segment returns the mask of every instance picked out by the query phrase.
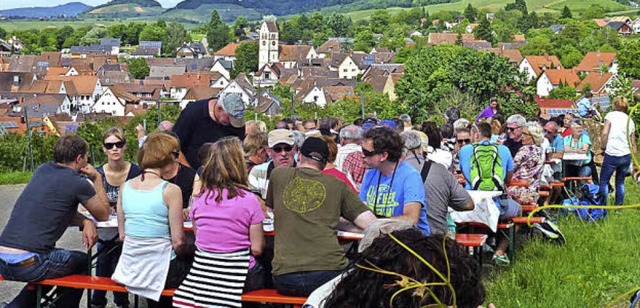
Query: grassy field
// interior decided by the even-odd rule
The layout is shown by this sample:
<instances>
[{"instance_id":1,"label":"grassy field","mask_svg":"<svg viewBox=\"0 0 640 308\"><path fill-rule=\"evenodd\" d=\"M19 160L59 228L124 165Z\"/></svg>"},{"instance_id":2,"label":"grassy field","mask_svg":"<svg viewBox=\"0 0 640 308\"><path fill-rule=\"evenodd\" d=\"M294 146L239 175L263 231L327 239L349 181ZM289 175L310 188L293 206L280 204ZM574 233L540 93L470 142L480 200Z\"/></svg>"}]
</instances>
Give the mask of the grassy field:
<instances>
[{"instance_id":1,"label":"grassy field","mask_svg":"<svg viewBox=\"0 0 640 308\"><path fill-rule=\"evenodd\" d=\"M573 12L580 12L594 4L601 5L611 12L618 11L629 11L631 7L623 5L612 0L591 0L587 1L581 0L526 0L529 11L544 12L553 12L560 13L566 4ZM509 3L515 2L512 0L465 0L451 3L429 5L425 7L430 13L442 11L455 11L462 12L469 4L482 11L496 11ZM346 13L349 16L354 20L369 18L375 10L364 10ZM388 11L394 13L400 10L406 10L403 8L389 8Z\"/></svg>"},{"instance_id":2,"label":"grassy field","mask_svg":"<svg viewBox=\"0 0 640 308\"><path fill-rule=\"evenodd\" d=\"M30 172L7 172L5 173L0 173L0 185L15 184L21 184L26 183L31 179L32 173Z\"/></svg>"},{"instance_id":3,"label":"grassy field","mask_svg":"<svg viewBox=\"0 0 640 308\"><path fill-rule=\"evenodd\" d=\"M638 225L640 218L640 211L636 209L628 209L610 213L609 218L596 224L582 222L572 217L559 220L559 225L567 240L566 245L560 246L539 241L528 242L516 254L517 261L515 265L504 270L495 270L485 283L487 291L487 303L493 303L498 307L604 307L620 296L640 286L640 268L638 264L640 257ZM640 191L637 184L628 181L625 204L639 203ZM624 296L627 305L630 296ZM627 307L619 303L616 307Z\"/></svg>"}]
</instances>

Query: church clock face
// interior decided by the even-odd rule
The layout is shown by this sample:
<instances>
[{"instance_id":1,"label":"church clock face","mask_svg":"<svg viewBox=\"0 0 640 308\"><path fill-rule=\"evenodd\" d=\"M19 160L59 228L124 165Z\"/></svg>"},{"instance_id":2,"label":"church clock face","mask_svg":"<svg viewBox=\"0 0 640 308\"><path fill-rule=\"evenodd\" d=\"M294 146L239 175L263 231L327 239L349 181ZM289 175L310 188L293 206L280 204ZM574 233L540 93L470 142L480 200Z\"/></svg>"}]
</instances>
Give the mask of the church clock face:
<instances>
[{"instance_id":1,"label":"church clock face","mask_svg":"<svg viewBox=\"0 0 640 308\"><path fill-rule=\"evenodd\" d=\"M276 44L276 42L274 41L272 41L272 46L275 46Z\"/></svg>"},{"instance_id":2,"label":"church clock face","mask_svg":"<svg viewBox=\"0 0 640 308\"><path fill-rule=\"evenodd\" d=\"M262 44L264 47L266 45L266 41L263 41Z\"/></svg>"}]
</instances>

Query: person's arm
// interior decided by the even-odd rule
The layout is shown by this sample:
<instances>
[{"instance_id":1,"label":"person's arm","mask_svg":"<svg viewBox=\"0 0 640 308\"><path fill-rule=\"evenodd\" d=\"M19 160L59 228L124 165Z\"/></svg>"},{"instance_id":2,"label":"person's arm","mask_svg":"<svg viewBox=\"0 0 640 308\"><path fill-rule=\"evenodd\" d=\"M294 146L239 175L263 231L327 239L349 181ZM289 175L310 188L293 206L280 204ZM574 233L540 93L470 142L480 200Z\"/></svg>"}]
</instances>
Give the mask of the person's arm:
<instances>
[{"instance_id":1,"label":"person's arm","mask_svg":"<svg viewBox=\"0 0 640 308\"><path fill-rule=\"evenodd\" d=\"M513 173L514 173L513 170L506 172L506 175L504 183L507 184L512 181Z\"/></svg>"},{"instance_id":2,"label":"person's arm","mask_svg":"<svg viewBox=\"0 0 640 308\"><path fill-rule=\"evenodd\" d=\"M460 185L458 183L457 179L452 175L446 172L446 185L448 185L450 191L449 198L448 202L450 207L457 211L468 211L473 210L475 206L473 200L467 191Z\"/></svg>"},{"instance_id":3,"label":"person's arm","mask_svg":"<svg viewBox=\"0 0 640 308\"><path fill-rule=\"evenodd\" d=\"M609 120L605 120L604 126L601 137L601 150L605 152L607 144L608 140L608 136L611 128L611 123Z\"/></svg>"},{"instance_id":4,"label":"person's arm","mask_svg":"<svg viewBox=\"0 0 640 308\"><path fill-rule=\"evenodd\" d=\"M81 227L82 229L82 244L87 250L92 248L98 240L98 235L95 223L78 212L76 212L72 220L71 225Z\"/></svg>"},{"instance_id":5,"label":"person's arm","mask_svg":"<svg viewBox=\"0 0 640 308\"><path fill-rule=\"evenodd\" d=\"M264 236L263 225L260 221L260 223L256 224L250 226L249 233L249 237L251 245L251 254L254 256L259 256L262 254L264 246Z\"/></svg>"},{"instance_id":6,"label":"person's arm","mask_svg":"<svg viewBox=\"0 0 640 308\"><path fill-rule=\"evenodd\" d=\"M370 211L368 210L363 212L354 219L353 224L359 228L363 230L367 228L371 223L377 219L376 216ZM350 230L340 229L339 227L340 230L348 231Z\"/></svg>"},{"instance_id":7,"label":"person's arm","mask_svg":"<svg viewBox=\"0 0 640 308\"><path fill-rule=\"evenodd\" d=\"M183 221L182 210L182 194L180 188L174 184L170 184L163 190L163 199L165 203L168 206L169 224L171 235L171 241L174 249L179 255L185 246L185 241Z\"/></svg>"},{"instance_id":8,"label":"person's arm","mask_svg":"<svg viewBox=\"0 0 640 308\"><path fill-rule=\"evenodd\" d=\"M93 180L94 185L93 186L95 190L95 195L82 204L96 220L100 221L104 221L108 220L111 211L106 193L103 185L102 184L102 176L94 167L89 164L88 163L85 167L79 170Z\"/></svg>"},{"instance_id":9,"label":"person's arm","mask_svg":"<svg viewBox=\"0 0 640 308\"><path fill-rule=\"evenodd\" d=\"M409 202L404 205L404 208L403 215L398 216L394 217L394 218L407 221L415 225L417 225L419 221L420 216L422 209L422 204L418 202Z\"/></svg>"},{"instance_id":10,"label":"person's arm","mask_svg":"<svg viewBox=\"0 0 640 308\"><path fill-rule=\"evenodd\" d=\"M119 239L124 242L125 236L125 220L126 220L122 204L122 199L123 189L120 189L119 191L117 203L116 205L117 211L116 210L117 215L118 227Z\"/></svg>"}]
</instances>

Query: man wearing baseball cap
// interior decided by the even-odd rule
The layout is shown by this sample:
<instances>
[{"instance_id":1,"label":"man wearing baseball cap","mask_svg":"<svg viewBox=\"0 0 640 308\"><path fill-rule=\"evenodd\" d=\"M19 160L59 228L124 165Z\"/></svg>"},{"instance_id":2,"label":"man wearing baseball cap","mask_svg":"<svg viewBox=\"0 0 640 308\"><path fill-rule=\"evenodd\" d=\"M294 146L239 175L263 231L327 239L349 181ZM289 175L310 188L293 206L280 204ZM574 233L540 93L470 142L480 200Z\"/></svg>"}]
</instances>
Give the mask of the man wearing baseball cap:
<instances>
[{"instance_id":1,"label":"man wearing baseball cap","mask_svg":"<svg viewBox=\"0 0 640 308\"><path fill-rule=\"evenodd\" d=\"M332 176L322 174L329 155L328 145L321 139L316 137L308 137L299 151L299 163L296 168L286 167L274 169L271 175L271 182L268 189L266 205L274 210L275 218L275 253L272 264L272 270L274 286L280 294L296 296L307 296L318 287L339 275L348 263L343 250L339 244L336 234L340 217L352 222L358 227L364 229L376 218L345 183Z\"/></svg>"},{"instance_id":2,"label":"man wearing baseball cap","mask_svg":"<svg viewBox=\"0 0 640 308\"><path fill-rule=\"evenodd\" d=\"M245 136L244 119L245 107L240 95L236 93L230 93L226 94L221 94L219 98L214 98L197 101L188 104L181 113L176 122L173 130L179 137L181 144L181 151L189 165L194 169L200 167L201 163L198 159L198 152L201 146L205 143L212 143L223 137L230 136L236 136L243 140Z\"/></svg>"},{"instance_id":3,"label":"man wearing baseball cap","mask_svg":"<svg viewBox=\"0 0 640 308\"><path fill-rule=\"evenodd\" d=\"M248 175L249 187L251 191L258 194L262 199L266 199L267 190L271 173L275 168L282 167L288 167L295 166L294 155L296 153L297 149L292 131L285 129L276 129L268 133L268 148L267 150L270 160L262 164L255 166Z\"/></svg>"}]
</instances>

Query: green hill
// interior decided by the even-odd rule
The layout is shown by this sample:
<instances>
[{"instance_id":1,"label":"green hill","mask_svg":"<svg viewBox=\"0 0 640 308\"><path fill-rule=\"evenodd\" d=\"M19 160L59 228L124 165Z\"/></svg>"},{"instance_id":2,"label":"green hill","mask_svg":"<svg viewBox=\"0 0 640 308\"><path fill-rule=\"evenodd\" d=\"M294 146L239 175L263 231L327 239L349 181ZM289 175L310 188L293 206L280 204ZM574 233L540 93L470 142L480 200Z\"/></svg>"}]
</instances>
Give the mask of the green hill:
<instances>
[{"instance_id":1,"label":"green hill","mask_svg":"<svg viewBox=\"0 0 640 308\"><path fill-rule=\"evenodd\" d=\"M195 9L174 9L168 10L158 17L168 21L172 20L191 23L201 23L208 22L211 16L211 12L215 9L218 10L220 17L224 22L231 23L239 16L245 16L249 20L261 20L263 15L260 11L233 4L204 4Z\"/></svg>"},{"instance_id":2,"label":"green hill","mask_svg":"<svg viewBox=\"0 0 640 308\"><path fill-rule=\"evenodd\" d=\"M91 18L121 18L147 16L156 16L161 14L164 10L158 2L151 0L138 0L134 1L122 0L115 0L106 4L96 7L93 9L84 13L82 17Z\"/></svg>"},{"instance_id":3,"label":"green hill","mask_svg":"<svg viewBox=\"0 0 640 308\"><path fill-rule=\"evenodd\" d=\"M626 11L631 10L632 7L621 4L613 0L526 0L527 6L529 11L535 11L539 13L549 12L560 14L565 5L574 13L579 13L583 11L593 4L603 6L608 12ZM470 4L480 11L494 12L504 7L507 3L511 3L515 0L465 0L449 3L437 4L425 6L425 9L431 13L442 11L455 11L462 12ZM374 10L360 10L358 11L352 11L346 14L354 20L365 19L371 16ZM339 6L323 8L322 12L338 12L343 9ZM407 8L391 7L386 9L393 13L403 10Z\"/></svg>"}]
</instances>

